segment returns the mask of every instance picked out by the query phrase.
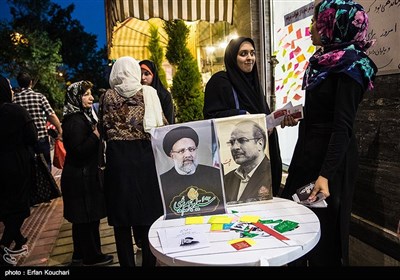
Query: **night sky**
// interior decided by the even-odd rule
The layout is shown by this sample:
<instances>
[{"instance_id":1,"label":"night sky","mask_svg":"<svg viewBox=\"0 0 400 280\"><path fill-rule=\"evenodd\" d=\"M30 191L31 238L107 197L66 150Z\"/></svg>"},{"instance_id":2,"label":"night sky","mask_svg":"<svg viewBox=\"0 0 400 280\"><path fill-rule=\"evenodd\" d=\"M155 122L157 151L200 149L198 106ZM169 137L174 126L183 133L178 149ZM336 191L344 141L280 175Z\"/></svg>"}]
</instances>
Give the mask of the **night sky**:
<instances>
[{"instance_id":1,"label":"night sky","mask_svg":"<svg viewBox=\"0 0 400 280\"><path fill-rule=\"evenodd\" d=\"M79 20L84 27L85 32L91 33L97 36L97 42L99 48L103 47L106 43L106 34L105 15L104 0L52 0L53 3L57 3L64 8L70 4L74 3L75 7L74 11L72 14L73 18ZM0 0L0 20L5 19L10 19L9 8L6 0Z\"/></svg>"}]
</instances>

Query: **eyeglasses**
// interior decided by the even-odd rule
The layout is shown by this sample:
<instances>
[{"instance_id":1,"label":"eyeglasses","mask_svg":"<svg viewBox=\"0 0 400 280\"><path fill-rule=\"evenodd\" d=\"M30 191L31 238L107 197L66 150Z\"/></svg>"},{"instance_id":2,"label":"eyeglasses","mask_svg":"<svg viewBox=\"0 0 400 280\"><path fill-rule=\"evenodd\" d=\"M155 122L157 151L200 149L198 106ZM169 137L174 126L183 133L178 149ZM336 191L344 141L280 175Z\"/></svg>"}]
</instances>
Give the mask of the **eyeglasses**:
<instances>
[{"instance_id":1,"label":"eyeglasses","mask_svg":"<svg viewBox=\"0 0 400 280\"><path fill-rule=\"evenodd\" d=\"M177 151L175 151L171 150L172 153L176 153L181 155L185 153L185 151L190 151L188 152L192 153L197 150L197 147L187 147L189 148L184 148Z\"/></svg>"},{"instance_id":2,"label":"eyeglasses","mask_svg":"<svg viewBox=\"0 0 400 280\"><path fill-rule=\"evenodd\" d=\"M247 143L251 140L258 140L261 138L253 138L249 139L245 137L239 137L241 138L233 139L230 140L226 143L230 146L234 146L236 142L236 141L241 145Z\"/></svg>"}]
</instances>

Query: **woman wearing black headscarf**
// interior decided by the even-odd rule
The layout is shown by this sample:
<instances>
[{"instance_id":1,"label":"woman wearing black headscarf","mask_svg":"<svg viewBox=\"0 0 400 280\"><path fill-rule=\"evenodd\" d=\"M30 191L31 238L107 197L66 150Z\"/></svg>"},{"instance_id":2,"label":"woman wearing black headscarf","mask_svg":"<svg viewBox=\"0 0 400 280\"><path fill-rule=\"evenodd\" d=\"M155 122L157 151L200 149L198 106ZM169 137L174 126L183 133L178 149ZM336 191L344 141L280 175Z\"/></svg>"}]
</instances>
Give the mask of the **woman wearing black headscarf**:
<instances>
[{"instance_id":1,"label":"woman wearing black headscarf","mask_svg":"<svg viewBox=\"0 0 400 280\"><path fill-rule=\"evenodd\" d=\"M260 83L258 75L255 54L255 48L254 41L250 38L240 37L230 41L225 51L224 60L226 71L221 71L213 75L206 85L203 113L205 119L218 118L246 114L270 114L270 110L266 101L266 97ZM282 175L282 163L276 129L274 128L269 134L268 140L271 166L273 195L277 195L280 187Z\"/></svg>"},{"instance_id":2,"label":"woman wearing black headscarf","mask_svg":"<svg viewBox=\"0 0 400 280\"><path fill-rule=\"evenodd\" d=\"M141 83L144 85L152 86L156 91L161 103L162 109L167 120L169 124L175 124L174 107L172 100L171 94L164 86L161 81L159 77L157 68L154 62L147 60L143 60L138 63L141 67L142 76Z\"/></svg>"},{"instance_id":3,"label":"woman wearing black headscarf","mask_svg":"<svg viewBox=\"0 0 400 280\"><path fill-rule=\"evenodd\" d=\"M12 98L13 92L7 79L0 75L0 221L3 221L5 228L0 243L1 262L5 247L9 248L12 242L16 242L13 250L19 250L28 240L21 234L20 229L24 221L30 214L29 193L31 181L31 169L33 153L33 146L37 140L37 131L34 123L27 110L20 105L12 103Z\"/></svg>"},{"instance_id":4,"label":"woman wearing black headscarf","mask_svg":"<svg viewBox=\"0 0 400 280\"><path fill-rule=\"evenodd\" d=\"M66 157L61 179L61 187L63 195L64 209L64 216L68 221L72 223L72 233L74 249L71 265L81 264L86 265L103 265L112 262L114 256L102 254L101 249L99 228L100 220L106 216L106 210L104 193L100 186L98 174L98 159L99 133L96 126L97 122L93 114L91 109L94 99L91 93L92 83L88 81L81 81L72 84L68 87L66 97L65 97L62 128L63 128L63 140L66 151Z\"/></svg>"}]
</instances>

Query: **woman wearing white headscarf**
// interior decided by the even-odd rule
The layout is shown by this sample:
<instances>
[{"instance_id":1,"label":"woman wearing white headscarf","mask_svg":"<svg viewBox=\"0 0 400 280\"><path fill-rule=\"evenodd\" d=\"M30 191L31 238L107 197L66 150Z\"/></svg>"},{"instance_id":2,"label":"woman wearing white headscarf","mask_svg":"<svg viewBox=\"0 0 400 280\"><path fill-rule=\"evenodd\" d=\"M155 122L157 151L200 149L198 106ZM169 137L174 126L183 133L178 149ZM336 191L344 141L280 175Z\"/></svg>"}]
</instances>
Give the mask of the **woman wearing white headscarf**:
<instances>
[{"instance_id":1,"label":"woman wearing white headscarf","mask_svg":"<svg viewBox=\"0 0 400 280\"><path fill-rule=\"evenodd\" d=\"M150 250L147 235L151 224L163 214L161 198L149 132L153 128L165 125L167 121L163 114L156 90L152 87L141 84L141 70L138 62L131 57L120 57L114 64L111 71L109 81L111 88L104 94L103 101L100 105L100 129L107 144L106 154L105 187L108 222L114 229L118 258L121 266L135 266L132 235L132 229L136 239L142 240L142 266L154 266L156 260Z\"/></svg>"}]
</instances>

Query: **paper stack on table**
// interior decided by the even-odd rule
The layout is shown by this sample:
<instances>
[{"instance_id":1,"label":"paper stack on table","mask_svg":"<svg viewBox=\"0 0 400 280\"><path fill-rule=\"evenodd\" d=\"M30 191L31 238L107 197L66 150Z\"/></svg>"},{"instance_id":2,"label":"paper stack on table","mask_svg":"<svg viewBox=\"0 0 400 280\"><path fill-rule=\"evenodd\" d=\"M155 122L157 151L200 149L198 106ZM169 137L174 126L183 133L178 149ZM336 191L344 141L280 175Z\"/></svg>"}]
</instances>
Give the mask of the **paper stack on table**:
<instances>
[{"instance_id":1,"label":"paper stack on table","mask_svg":"<svg viewBox=\"0 0 400 280\"><path fill-rule=\"evenodd\" d=\"M174 253L202 248L210 246L207 234L210 230L210 224L202 224L198 225L189 225L177 227L167 228L157 230L157 231L164 254Z\"/></svg>"}]
</instances>

